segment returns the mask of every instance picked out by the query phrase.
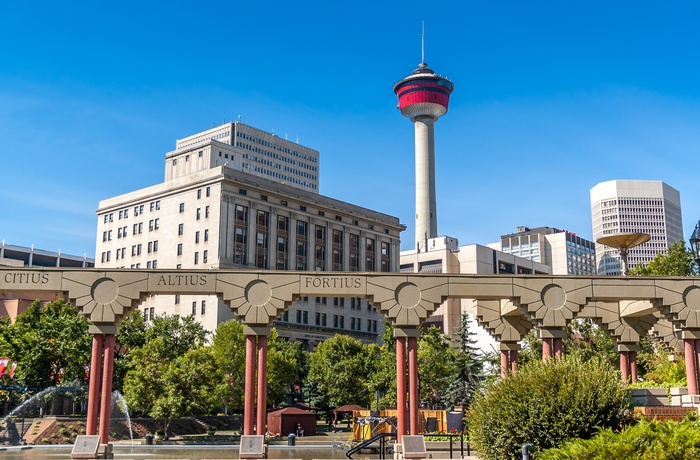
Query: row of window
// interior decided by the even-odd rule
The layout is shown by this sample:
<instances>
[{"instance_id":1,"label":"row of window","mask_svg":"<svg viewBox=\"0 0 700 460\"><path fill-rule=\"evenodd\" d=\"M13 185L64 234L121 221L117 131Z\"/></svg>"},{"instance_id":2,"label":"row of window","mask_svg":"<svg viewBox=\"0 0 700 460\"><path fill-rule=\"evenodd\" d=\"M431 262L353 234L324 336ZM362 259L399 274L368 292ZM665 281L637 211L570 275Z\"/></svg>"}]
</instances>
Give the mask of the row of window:
<instances>
[{"instance_id":1,"label":"row of window","mask_svg":"<svg viewBox=\"0 0 700 460\"><path fill-rule=\"evenodd\" d=\"M244 265L253 264L256 268L269 269L271 264L268 259L269 247L269 211L255 210L255 220L249 224L249 208L242 205L236 205L234 216L234 242L230 256L235 264ZM296 270L307 270L308 251L312 250L314 270L326 270L326 259L327 249L331 250L331 262L333 270L342 270L344 258L344 231L332 228L330 246L327 241L327 229L325 225L314 225L315 239L312 248L308 240L309 223L297 220L296 231L296 249L297 263ZM289 217L277 215L277 235L273 267L279 270L287 270L289 257ZM375 271L378 258L381 272L390 272L390 242L380 242L380 253L375 255L375 239L365 238L365 268L370 271ZM359 271L359 254L360 236L355 234L349 234L349 271ZM250 237L254 238L254 254L248 254L248 242Z\"/></svg>"},{"instance_id":2,"label":"row of window","mask_svg":"<svg viewBox=\"0 0 700 460\"><path fill-rule=\"evenodd\" d=\"M293 149L281 145L277 143L271 142L265 140L248 134L240 131L236 131L236 137L244 139L282 152L313 163L317 163L318 159L314 156L305 154Z\"/></svg>"},{"instance_id":3,"label":"row of window","mask_svg":"<svg viewBox=\"0 0 700 460\"><path fill-rule=\"evenodd\" d=\"M160 210L160 200L150 202L149 207L151 212L155 211ZM118 211L118 220L124 219L128 218L129 214L129 208ZM139 214L144 214L144 205L135 205L133 212L136 218ZM114 213L107 213L103 215L103 223L114 222Z\"/></svg>"},{"instance_id":4,"label":"row of window","mask_svg":"<svg viewBox=\"0 0 700 460\"><path fill-rule=\"evenodd\" d=\"M306 310L296 310L296 324L309 325L309 312ZM327 314L322 312L316 312L314 325L321 327L328 327L327 320ZM362 318L350 317L349 324L349 329L362 332ZM332 327L338 329L345 329L345 316L334 314ZM377 320L370 319L366 319L366 332L377 333ZM281 321L285 322L289 322L289 312L287 311L282 316Z\"/></svg>"}]
</instances>

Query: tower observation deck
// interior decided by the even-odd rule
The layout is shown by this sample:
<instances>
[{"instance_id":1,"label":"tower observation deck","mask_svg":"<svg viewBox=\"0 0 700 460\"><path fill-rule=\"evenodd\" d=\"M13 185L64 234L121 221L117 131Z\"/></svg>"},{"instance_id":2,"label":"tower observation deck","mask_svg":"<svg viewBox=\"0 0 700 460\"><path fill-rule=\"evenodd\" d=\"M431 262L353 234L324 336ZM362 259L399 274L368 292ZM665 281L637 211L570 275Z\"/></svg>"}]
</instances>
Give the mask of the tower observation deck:
<instances>
[{"instance_id":1,"label":"tower observation deck","mask_svg":"<svg viewBox=\"0 0 700 460\"><path fill-rule=\"evenodd\" d=\"M435 183L434 134L434 122L448 111L449 98L454 88L452 82L429 69L426 63L422 62L416 70L410 75L394 85L394 92L398 98L398 107L403 115L407 117L414 123L415 131L416 222L415 230L416 248L420 251L422 247L427 249L427 240L437 237L437 217Z\"/></svg>"}]
</instances>

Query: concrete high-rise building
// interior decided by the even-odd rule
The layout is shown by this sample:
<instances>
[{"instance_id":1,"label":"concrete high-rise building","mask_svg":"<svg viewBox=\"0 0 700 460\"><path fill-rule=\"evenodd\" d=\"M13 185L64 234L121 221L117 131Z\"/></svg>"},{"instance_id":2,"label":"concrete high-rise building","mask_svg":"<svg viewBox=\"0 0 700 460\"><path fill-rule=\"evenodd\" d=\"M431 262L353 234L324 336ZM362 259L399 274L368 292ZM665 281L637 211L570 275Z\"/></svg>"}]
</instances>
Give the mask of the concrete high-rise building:
<instances>
[{"instance_id":1,"label":"concrete high-rise building","mask_svg":"<svg viewBox=\"0 0 700 460\"><path fill-rule=\"evenodd\" d=\"M490 246L509 254L533 261L542 263L551 267L551 273L557 275L592 275L597 274L595 251L595 243L585 239L569 231L547 227L530 228L526 227L518 227L516 233L501 236L501 242Z\"/></svg>"},{"instance_id":2,"label":"concrete high-rise building","mask_svg":"<svg viewBox=\"0 0 700 460\"><path fill-rule=\"evenodd\" d=\"M106 268L235 269L345 271L399 271L400 232L406 228L395 217L320 195L316 189L317 177L307 186L277 175L271 175L244 165L256 154L269 171L287 175L284 165L299 165L299 154L311 155L304 160L309 165L318 165L318 152L238 123L233 123L177 141L176 150L167 154L165 160L165 182L101 201L98 210L96 266ZM317 342L341 332L374 343L383 332L382 318L365 299L323 298L301 298L275 324L280 336L305 341L310 348ZM148 319L163 313L194 316L208 331L214 331L218 324L233 317L227 306L215 296L180 295L149 297L140 307ZM227 137L261 142L249 152L243 145L231 146Z\"/></svg>"},{"instance_id":3,"label":"concrete high-rise building","mask_svg":"<svg viewBox=\"0 0 700 460\"><path fill-rule=\"evenodd\" d=\"M175 150L166 154L165 181L170 180L214 167L224 165L230 168L244 171L250 174L318 194L319 182L318 172L320 156L318 151L239 122L224 123L220 126L177 140Z\"/></svg>"},{"instance_id":4,"label":"concrete high-rise building","mask_svg":"<svg viewBox=\"0 0 700 460\"><path fill-rule=\"evenodd\" d=\"M429 69L423 60L417 69L410 75L394 85L394 92L398 98L398 107L403 115L407 117L414 123L415 135L415 175L416 191L415 246L416 250L427 250L428 240L438 237L437 226L437 214L435 182L434 122L448 111L449 97L453 90L453 85L451 81L436 74L433 70Z\"/></svg>"},{"instance_id":5,"label":"concrete high-rise building","mask_svg":"<svg viewBox=\"0 0 700 460\"><path fill-rule=\"evenodd\" d=\"M594 242L602 237L619 233L647 233L652 237L649 241L629 250L628 257L629 268L650 262L658 254L665 254L668 248L676 242L683 239L681 207L679 191L660 181L630 180L613 180L597 184L590 191L593 236ZM596 243L596 257L598 274L609 275L621 275L621 266L618 250Z\"/></svg>"}]
</instances>

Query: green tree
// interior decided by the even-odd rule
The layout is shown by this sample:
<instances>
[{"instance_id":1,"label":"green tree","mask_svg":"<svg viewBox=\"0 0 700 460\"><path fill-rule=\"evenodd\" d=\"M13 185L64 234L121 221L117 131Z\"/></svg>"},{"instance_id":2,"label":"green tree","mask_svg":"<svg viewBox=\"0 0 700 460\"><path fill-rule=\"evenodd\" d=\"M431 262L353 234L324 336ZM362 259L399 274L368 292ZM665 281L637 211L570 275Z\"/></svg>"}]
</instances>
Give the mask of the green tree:
<instances>
[{"instance_id":1,"label":"green tree","mask_svg":"<svg viewBox=\"0 0 700 460\"><path fill-rule=\"evenodd\" d=\"M682 240L673 244L668 250L666 254L658 254L652 261L645 265L638 265L630 270L630 275L635 276L694 276L698 274L694 263L694 257L691 250L685 246L685 242Z\"/></svg>"},{"instance_id":2,"label":"green tree","mask_svg":"<svg viewBox=\"0 0 700 460\"><path fill-rule=\"evenodd\" d=\"M437 327L430 327L427 332L421 335L418 346L418 366L420 399L427 402L433 408L443 408L443 402L448 396L450 386L454 381L456 376L455 367L458 351L451 347L446 336Z\"/></svg>"},{"instance_id":3,"label":"green tree","mask_svg":"<svg viewBox=\"0 0 700 460\"><path fill-rule=\"evenodd\" d=\"M207 412L213 409L216 399L217 386L224 378L211 347L204 347L206 332L200 324L195 322L193 318L165 314L156 317L145 325L145 331L140 327L138 318L133 318L132 328L127 328L123 343L130 344L128 370L124 378L123 390L125 399L133 410L157 418L163 418L165 435L172 418L190 414L195 411Z\"/></svg>"},{"instance_id":4,"label":"green tree","mask_svg":"<svg viewBox=\"0 0 700 460\"><path fill-rule=\"evenodd\" d=\"M90 363L91 340L86 319L80 315L75 307L61 299L43 305L37 300L11 324L6 319L0 323L0 351L5 357L18 362L14 383L42 388L58 384L58 374L51 378L52 366L56 374L62 369L62 381L82 380L84 375L84 366Z\"/></svg>"},{"instance_id":5,"label":"green tree","mask_svg":"<svg viewBox=\"0 0 700 460\"><path fill-rule=\"evenodd\" d=\"M223 379L210 347L199 347L188 350L179 356L173 355L164 337L157 337L147 342L144 346L132 350L131 354L138 364L127 373L124 383L124 396L130 408L134 411L146 414L154 418L163 419L163 430L166 436L172 418L179 417L197 412L209 413L216 405L216 384Z\"/></svg>"},{"instance_id":6,"label":"green tree","mask_svg":"<svg viewBox=\"0 0 700 460\"><path fill-rule=\"evenodd\" d=\"M358 340L345 335L340 334L319 344L316 350L309 355L309 366L308 383L315 393L316 404L328 406L335 406L350 403L366 406L374 395L370 395L368 383L373 370L374 362L368 358L367 348Z\"/></svg>"},{"instance_id":7,"label":"green tree","mask_svg":"<svg viewBox=\"0 0 700 460\"><path fill-rule=\"evenodd\" d=\"M308 373L308 364L307 353L302 349L301 342L291 342L278 337L277 330L273 328L269 337L268 358L267 394L268 398L268 404L273 406L278 405L285 401L288 395L293 392L295 387L302 384Z\"/></svg>"},{"instance_id":8,"label":"green tree","mask_svg":"<svg viewBox=\"0 0 700 460\"><path fill-rule=\"evenodd\" d=\"M389 323L385 323L385 332L382 337L382 345L374 345L368 348L370 358L374 361L368 381L368 390L374 401L375 410L379 410L381 407L396 406L396 341L393 335L393 326Z\"/></svg>"},{"instance_id":9,"label":"green tree","mask_svg":"<svg viewBox=\"0 0 700 460\"><path fill-rule=\"evenodd\" d=\"M580 358L584 360L588 360L594 357L598 357L605 360L614 367L619 367L619 355L611 338L598 326L590 319L572 321L567 327L567 336L563 342L565 354L577 353Z\"/></svg>"},{"instance_id":10,"label":"green tree","mask_svg":"<svg viewBox=\"0 0 700 460\"><path fill-rule=\"evenodd\" d=\"M518 457L524 443L533 443L536 451L558 446L573 438L591 438L600 428L617 427L626 422L628 402L626 390L620 380L618 372L606 361L597 356L585 361L578 354L566 355L561 359L550 359L545 362L533 361L508 378L493 380L472 403L469 422L470 436L476 450L486 459L498 460Z\"/></svg>"},{"instance_id":11,"label":"green tree","mask_svg":"<svg viewBox=\"0 0 700 460\"><path fill-rule=\"evenodd\" d=\"M476 346L476 341L473 334L469 328L469 318L467 314L462 314L460 321L460 325L457 329L454 343L458 352L455 356L454 365L454 376L449 386L446 396L443 400L445 408L452 408L458 405L469 406L477 390L484 381L484 375L483 371L484 361L483 357Z\"/></svg>"},{"instance_id":12,"label":"green tree","mask_svg":"<svg viewBox=\"0 0 700 460\"><path fill-rule=\"evenodd\" d=\"M218 366L224 376L224 380L217 383L217 392L220 402L228 408L243 408L245 373L245 337L243 333L243 325L236 320L236 318L220 324L215 331L211 347Z\"/></svg>"}]
</instances>

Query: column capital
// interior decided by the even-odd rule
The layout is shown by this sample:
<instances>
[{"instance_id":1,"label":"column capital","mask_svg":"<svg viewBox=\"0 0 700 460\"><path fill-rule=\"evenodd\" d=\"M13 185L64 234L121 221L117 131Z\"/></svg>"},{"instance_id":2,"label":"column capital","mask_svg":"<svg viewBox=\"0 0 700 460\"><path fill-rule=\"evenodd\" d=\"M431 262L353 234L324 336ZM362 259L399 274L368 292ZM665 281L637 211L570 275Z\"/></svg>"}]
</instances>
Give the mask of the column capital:
<instances>
[{"instance_id":1,"label":"column capital","mask_svg":"<svg viewBox=\"0 0 700 460\"><path fill-rule=\"evenodd\" d=\"M243 330L244 335L249 336L247 335L254 336L270 336L271 326L262 326L244 325L244 332Z\"/></svg>"},{"instance_id":2,"label":"column capital","mask_svg":"<svg viewBox=\"0 0 700 460\"><path fill-rule=\"evenodd\" d=\"M393 335L395 338L402 337L420 337L422 330L417 328L398 327L394 327L393 331Z\"/></svg>"}]
</instances>

